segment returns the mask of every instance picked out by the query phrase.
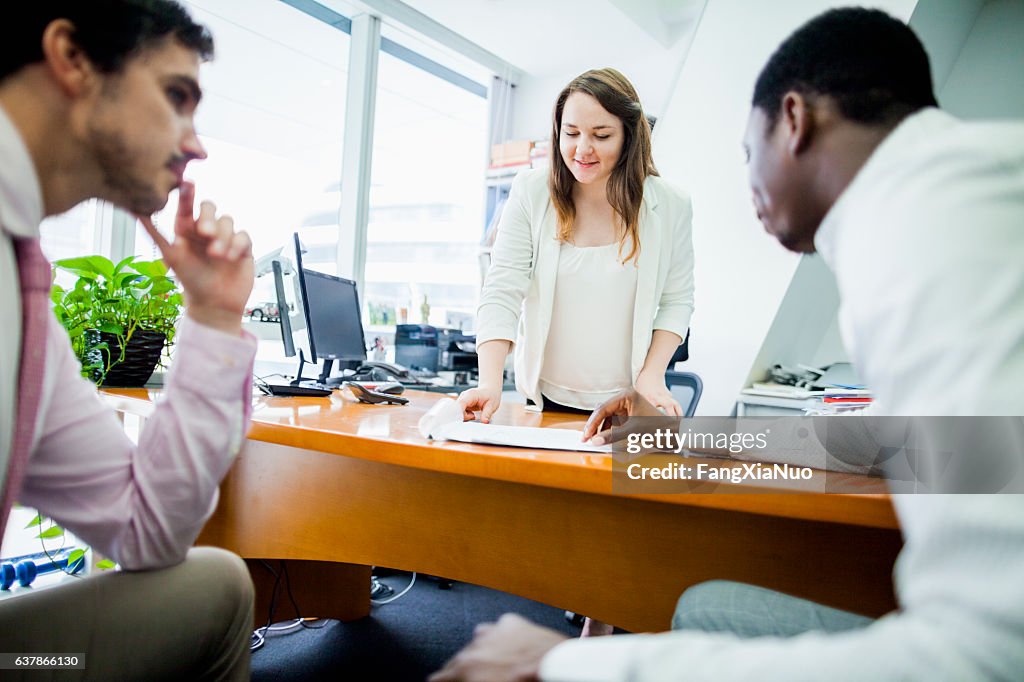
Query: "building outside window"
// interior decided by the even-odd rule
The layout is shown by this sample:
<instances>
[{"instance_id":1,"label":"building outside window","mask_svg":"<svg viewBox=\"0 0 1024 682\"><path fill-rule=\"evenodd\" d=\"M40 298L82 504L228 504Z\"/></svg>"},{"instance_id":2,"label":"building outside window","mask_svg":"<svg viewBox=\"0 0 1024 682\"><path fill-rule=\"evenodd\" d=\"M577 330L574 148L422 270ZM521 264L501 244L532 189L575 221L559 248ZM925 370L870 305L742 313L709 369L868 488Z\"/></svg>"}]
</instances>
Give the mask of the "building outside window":
<instances>
[{"instance_id":1,"label":"building outside window","mask_svg":"<svg viewBox=\"0 0 1024 682\"><path fill-rule=\"evenodd\" d=\"M202 102L196 116L197 132L210 158L190 164L187 175L197 186L197 202L208 198L251 235L256 258L286 244L297 231L306 247L305 266L337 275L342 155L350 42L347 32L280 0L186 0L185 4L195 20L211 29L216 45L215 59L201 67ZM484 230L484 171L486 167L490 71L442 46L385 20L378 68L365 283L360 295L367 334L377 335L403 321L472 329L480 286L479 246ZM118 242L118 223L133 223L105 202L89 201L42 223L43 250L51 260L100 252L115 259L132 252L141 259L157 259L160 253L140 225ZM276 325L249 325L261 339L260 358L284 360ZM258 277L249 307L275 300L272 277ZM170 237L177 205L177 191L154 219L159 229ZM353 8L333 0L329 10L352 17Z\"/></svg>"},{"instance_id":2,"label":"building outside window","mask_svg":"<svg viewBox=\"0 0 1024 682\"><path fill-rule=\"evenodd\" d=\"M207 26L215 38L216 58L200 68L204 95L196 117L197 130L210 158L190 164L186 176L196 183L198 201L212 199L219 209L233 217L237 229L247 230L253 241L253 251L256 258L284 245L295 231L301 231L303 240L332 245L309 257L306 266L331 273L335 272L338 206L350 36L278 0L192 0L185 3L196 21ZM265 323L248 325L261 338L260 358L284 360L278 325ZM272 276L260 276L256 281L249 308L275 301ZM140 225L136 231L135 252L143 258L158 258L158 251ZM171 234L177 203L177 191L156 218L158 228ZM307 227L313 215L330 215L333 222L323 227Z\"/></svg>"},{"instance_id":3,"label":"building outside window","mask_svg":"<svg viewBox=\"0 0 1024 682\"><path fill-rule=\"evenodd\" d=\"M381 330L398 322L423 323L472 329L480 286L478 255L483 229L484 172L486 167L488 108L486 85L492 77L485 69L446 50L384 22L379 65L371 181L365 295L369 328Z\"/></svg>"},{"instance_id":4,"label":"building outside window","mask_svg":"<svg viewBox=\"0 0 1024 682\"><path fill-rule=\"evenodd\" d=\"M104 213L108 214L114 209L108 204L95 200L89 200L78 205L63 214L46 219L40 225L41 247L44 253L51 262L61 259L101 253L104 249L101 238Z\"/></svg>"}]
</instances>

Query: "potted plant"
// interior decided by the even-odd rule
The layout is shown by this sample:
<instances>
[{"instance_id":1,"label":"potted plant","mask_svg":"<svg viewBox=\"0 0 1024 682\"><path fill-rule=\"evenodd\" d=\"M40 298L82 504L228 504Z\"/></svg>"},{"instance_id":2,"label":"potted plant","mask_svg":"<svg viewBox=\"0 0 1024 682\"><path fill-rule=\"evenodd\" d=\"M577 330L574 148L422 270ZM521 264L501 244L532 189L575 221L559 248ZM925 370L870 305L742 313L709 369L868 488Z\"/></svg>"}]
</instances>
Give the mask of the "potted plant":
<instances>
[{"instance_id":1,"label":"potted plant","mask_svg":"<svg viewBox=\"0 0 1024 682\"><path fill-rule=\"evenodd\" d=\"M183 297L176 283L169 277L162 261L138 261L134 255L115 264L104 256L94 255L55 261L54 267L77 276L77 281L67 289L54 284L51 295L54 311L71 338L73 348L82 365L82 374L100 386L143 386L173 342L176 324L181 314Z\"/></svg>"}]
</instances>

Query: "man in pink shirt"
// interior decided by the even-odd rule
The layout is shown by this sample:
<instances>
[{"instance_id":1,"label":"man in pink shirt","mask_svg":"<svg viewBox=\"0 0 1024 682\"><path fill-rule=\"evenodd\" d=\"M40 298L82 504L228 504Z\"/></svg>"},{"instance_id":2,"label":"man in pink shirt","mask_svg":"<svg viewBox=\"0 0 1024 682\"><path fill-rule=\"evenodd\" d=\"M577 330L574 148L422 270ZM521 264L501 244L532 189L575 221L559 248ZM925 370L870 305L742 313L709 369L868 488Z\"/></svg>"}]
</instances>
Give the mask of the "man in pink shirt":
<instances>
[{"instance_id":1,"label":"man in pink shirt","mask_svg":"<svg viewBox=\"0 0 1024 682\"><path fill-rule=\"evenodd\" d=\"M5 11L6 42L0 61L0 318L7 329L0 339L0 473L3 495L1 529L15 500L55 519L125 569L0 600L0 628L5 652L85 655L81 679L249 679L249 640L252 618L252 587L245 565L235 556L217 549L189 549L217 502L218 487L244 440L248 424L255 339L241 331L241 315L253 283L252 242L208 201L194 214L195 187L182 179L187 163L206 156L192 122L201 94L197 79L200 62L212 56L212 38L180 6L168 0L96 0L18 4ZM107 200L139 216L184 290L187 306L166 391L135 446L80 372L66 335L38 294L46 294L46 264L38 249L39 222L90 198ZM147 217L163 207L174 188L181 189L173 242L160 235Z\"/></svg>"}]
</instances>

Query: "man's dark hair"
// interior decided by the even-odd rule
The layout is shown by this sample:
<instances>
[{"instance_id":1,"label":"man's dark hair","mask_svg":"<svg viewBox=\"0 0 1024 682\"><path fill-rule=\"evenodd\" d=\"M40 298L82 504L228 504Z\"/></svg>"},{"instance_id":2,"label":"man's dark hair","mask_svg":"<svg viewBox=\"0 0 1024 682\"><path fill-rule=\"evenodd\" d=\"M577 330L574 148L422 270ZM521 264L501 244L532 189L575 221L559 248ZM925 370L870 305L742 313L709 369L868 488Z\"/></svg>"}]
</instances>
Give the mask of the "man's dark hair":
<instances>
[{"instance_id":1,"label":"man's dark hair","mask_svg":"<svg viewBox=\"0 0 1024 682\"><path fill-rule=\"evenodd\" d=\"M4 46L0 54L0 81L24 67L43 60L42 36L45 29L53 20L65 18L75 26L74 40L98 69L105 73L119 72L130 58L172 36L184 46L196 50L204 61L213 57L213 39L205 27L194 22L183 7L172 0L31 0L15 2L13 7L4 10Z\"/></svg>"},{"instance_id":2,"label":"man's dark hair","mask_svg":"<svg viewBox=\"0 0 1024 682\"><path fill-rule=\"evenodd\" d=\"M767 114L770 128L774 128L785 93L794 91L807 96L822 95L833 98L844 118L866 124L891 124L924 107L938 105L933 92L928 57L919 39L907 25L881 11L859 8L841 8L828 11L807 22L783 42L770 58L757 79L751 104Z\"/></svg>"}]
</instances>

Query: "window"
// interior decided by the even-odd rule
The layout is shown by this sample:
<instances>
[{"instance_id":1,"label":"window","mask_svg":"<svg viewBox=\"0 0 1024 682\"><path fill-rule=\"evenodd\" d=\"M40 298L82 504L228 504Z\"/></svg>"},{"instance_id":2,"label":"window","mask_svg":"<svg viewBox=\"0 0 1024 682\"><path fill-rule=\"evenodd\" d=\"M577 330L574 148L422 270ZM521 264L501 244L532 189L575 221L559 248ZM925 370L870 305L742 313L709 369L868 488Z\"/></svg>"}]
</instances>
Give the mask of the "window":
<instances>
[{"instance_id":1,"label":"window","mask_svg":"<svg viewBox=\"0 0 1024 682\"><path fill-rule=\"evenodd\" d=\"M257 258L281 246L298 230L328 258L311 257L308 264L333 273L338 236L337 219L350 36L278 0L194 0L186 3L195 20L207 26L215 38L216 58L202 67L201 80L204 96L197 114L197 130L210 158L190 164L187 175L197 186L197 202L208 198L252 236L254 254ZM250 325L261 338L260 358L283 357L279 329L270 323ZM275 300L272 276L258 277L250 302L254 304ZM177 204L176 191L155 220L162 231L171 233ZM146 258L158 258L158 251L141 227L136 230L135 253Z\"/></svg>"},{"instance_id":2,"label":"window","mask_svg":"<svg viewBox=\"0 0 1024 682\"><path fill-rule=\"evenodd\" d=\"M44 253L51 262L62 259L103 253L105 249L101 241L103 218L107 218L109 225L109 218L112 208L109 204L95 200L89 200L78 205L63 214L46 219L40 224L41 246Z\"/></svg>"},{"instance_id":3,"label":"window","mask_svg":"<svg viewBox=\"0 0 1024 682\"><path fill-rule=\"evenodd\" d=\"M256 259L286 244L296 230L307 249L305 264L328 273L337 273L342 159L350 42L350 19L356 11L342 0L318 3L295 0L184 0L192 16L211 30L216 44L216 58L201 69L204 98L197 114L197 130L210 158L190 165L187 176L197 185L197 202L208 198L252 236ZM377 82L365 279L361 295L369 333L392 331L396 322L419 322L471 329L480 287L479 253L484 229L485 177L491 71L424 37L385 22L382 30ZM51 259L97 252L117 258L128 252L149 260L160 255L144 230L102 202L89 202L44 224L44 247ZM260 347L261 360L279 360L282 352L278 328L255 323L249 327L267 342ZM275 300L271 276L257 278L250 305ZM169 237L177 204L176 192L153 220Z\"/></svg>"},{"instance_id":4,"label":"window","mask_svg":"<svg viewBox=\"0 0 1024 682\"><path fill-rule=\"evenodd\" d=\"M490 73L433 45L385 24L382 31L373 149L364 301L370 330L377 331L404 322L471 328L480 286L478 255L483 229L484 170L486 165L488 105L486 85L490 80ZM429 307L428 319L423 319L424 300Z\"/></svg>"}]
</instances>

